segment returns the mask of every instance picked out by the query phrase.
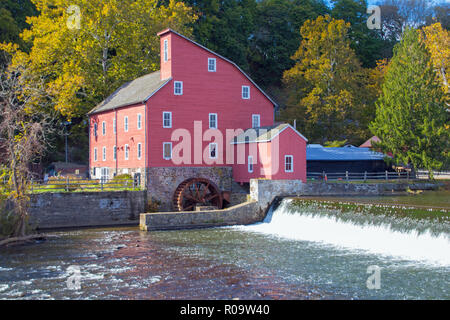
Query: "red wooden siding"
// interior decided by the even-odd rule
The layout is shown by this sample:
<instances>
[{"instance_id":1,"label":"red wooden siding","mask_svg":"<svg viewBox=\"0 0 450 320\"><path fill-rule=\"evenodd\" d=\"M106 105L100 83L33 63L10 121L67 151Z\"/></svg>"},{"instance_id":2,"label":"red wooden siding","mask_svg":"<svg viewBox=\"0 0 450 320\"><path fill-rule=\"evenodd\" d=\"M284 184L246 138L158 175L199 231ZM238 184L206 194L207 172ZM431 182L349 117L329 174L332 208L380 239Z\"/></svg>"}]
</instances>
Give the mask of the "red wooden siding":
<instances>
[{"instance_id":1,"label":"red wooden siding","mask_svg":"<svg viewBox=\"0 0 450 320\"><path fill-rule=\"evenodd\" d=\"M145 105L136 105L127 107L121 108L116 110L95 114L90 117L91 124L90 137L90 167L103 167L116 168L116 162L113 158L113 147L117 144L117 168L145 168ZM116 136L113 131L113 121L117 113L117 143L116 140ZM142 127L139 131L137 127L137 120L138 114L142 114ZM138 142L142 144L142 157L138 160L137 149ZM124 117L128 115L128 132L124 132ZM103 147L107 147L107 155L105 162L102 158L102 151ZM125 161L125 146L127 143L129 147L129 158ZM106 121L106 135L102 136L102 122ZM98 128L97 137L94 136L94 123L98 123ZM98 160L94 162L94 148L98 149Z\"/></svg>"},{"instance_id":2,"label":"red wooden siding","mask_svg":"<svg viewBox=\"0 0 450 320\"><path fill-rule=\"evenodd\" d=\"M258 143L240 144L234 145L236 163L233 167L233 178L238 182L248 183L252 178L262 178L278 180L288 179L289 180L301 180L306 183L306 141L290 127L283 131L270 142ZM293 172L285 172L285 155L293 155ZM248 155L253 156L254 168L253 173L248 172ZM245 164L238 164L237 159L239 152L243 152L245 147Z\"/></svg>"},{"instance_id":3,"label":"red wooden siding","mask_svg":"<svg viewBox=\"0 0 450 320\"><path fill-rule=\"evenodd\" d=\"M203 132L209 128L209 113L216 113L218 117L218 128L226 138L226 129L246 129L252 126L252 114L261 114L261 126L273 125L274 113L273 104L232 64L187 40L173 33L169 33L170 37L169 46L172 80L148 101L148 110L149 166L174 166L173 162L163 159L163 142L170 142L172 131L178 128L188 129L193 138L194 126L194 121L202 121ZM165 110L172 112L173 125L172 129L162 128L162 114ZM183 81L183 95L179 96L174 95L174 81ZM216 58L216 72L208 72L208 58ZM250 100L242 99L241 94L243 85L250 87ZM209 165L203 162L199 164L193 164L190 166L205 166ZM203 142L202 150L208 147L209 142ZM161 48L163 48L163 41L168 35L163 35L161 39ZM160 74L169 74L167 69ZM194 155L194 144L190 155ZM223 162L226 158L226 152L224 152ZM177 142L173 142L174 147Z\"/></svg>"}]
</instances>

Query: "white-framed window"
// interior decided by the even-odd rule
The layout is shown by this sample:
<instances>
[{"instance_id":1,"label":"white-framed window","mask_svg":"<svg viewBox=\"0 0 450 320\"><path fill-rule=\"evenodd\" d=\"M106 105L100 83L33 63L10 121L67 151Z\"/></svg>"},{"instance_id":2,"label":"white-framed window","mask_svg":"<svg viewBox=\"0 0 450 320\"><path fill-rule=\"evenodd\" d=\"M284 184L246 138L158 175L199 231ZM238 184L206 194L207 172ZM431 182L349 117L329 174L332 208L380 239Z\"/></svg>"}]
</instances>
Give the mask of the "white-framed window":
<instances>
[{"instance_id":1,"label":"white-framed window","mask_svg":"<svg viewBox=\"0 0 450 320\"><path fill-rule=\"evenodd\" d=\"M252 128L259 128L260 126L260 115L258 114L253 114L252 117Z\"/></svg>"},{"instance_id":2,"label":"white-framed window","mask_svg":"<svg viewBox=\"0 0 450 320\"><path fill-rule=\"evenodd\" d=\"M163 112L163 128L172 128L172 112Z\"/></svg>"},{"instance_id":3,"label":"white-framed window","mask_svg":"<svg viewBox=\"0 0 450 320\"><path fill-rule=\"evenodd\" d=\"M137 145L137 156L139 160L141 159L142 155L142 145L143 144L139 143Z\"/></svg>"},{"instance_id":4,"label":"white-framed window","mask_svg":"<svg viewBox=\"0 0 450 320\"><path fill-rule=\"evenodd\" d=\"M217 143L210 143L209 146L209 158L212 159L217 159Z\"/></svg>"},{"instance_id":5,"label":"white-framed window","mask_svg":"<svg viewBox=\"0 0 450 320\"><path fill-rule=\"evenodd\" d=\"M124 131L127 132L128 132L128 116L125 116L124 119Z\"/></svg>"},{"instance_id":6,"label":"white-framed window","mask_svg":"<svg viewBox=\"0 0 450 320\"><path fill-rule=\"evenodd\" d=\"M105 161L106 161L106 155L107 157L106 152L106 148L105 145L102 149L102 160Z\"/></svg>"},{"instance_id":7,"label":"white-framed window","mask_svg":"<svg viewBox=\"0 0 450 320\"><path fill-rule=\"evenodd\" d=\"M216 72L216 59L214 58L208 58L208 71L211 72Z\"/></svg>"},{"instance_id":8,"label":"white-framed window","mask_svg":"<svg viewBox=\"0 0 450 320\"><path fill-rule=\"evenodd\" d=\"M114 117L113 122L113 133L116 134L117 132L116 120Z\"/></svg>"},{"instance_id":9,"label":"white-framed window","mask_svg":"<svg viewBox=\"0 0 450 320\"><path fill-rule=\"evenodd\" d=\"M117 148L115 145L113 148L113 160L116 160L117 158Z\"/></svg>"},{"instance_id":10,"label":"white-framed window","mask_svg":"<svg viewBox=\"0 0 450 320\"><path fill-rule=\"evenodd\" d=\"M218 127L218 118L217 113L210 113L209 116L209 128L212 129L217 129Z\"/></svg>"},{"instance_id":11,"label":"white-framed window","mask_svg":"<svg viewBox=\"0 0 450 320\"><path fill-rule=\"evenodd\" d=\"M242 99L250 99L250 87L248 86L242 86Z\"/></svg>"},{"instance_id":12,"label":"white-framed window","mask_svg":"<svg viewBox=\"0 0 450 320\"><path fill-rule=\"evenodd\" d=\"M106 134L106 123L104 120L102 123L102 135L105 136Z\"/></svg>"},{"instance_id":13,"label":"white-framed window","mask_svg":"<svg viewBox=\"0 0 450 320\"><path fill-rule=\"evenodd\" d=\"M98 161L98 152L97 148L94 148L94 161Z\"/></svg>"},{"instance_id":14,"label":"white-framed window","mask_svg":"<svg viewBox=\"0 0 450 320\"><path fill-rule=\"evenodd\" d=\"M183 82L181 81L174 81L174 95L183 95Z\"/></svg>"},{"instance_id":15,"label":"white-framed window","mask_svg":"<svg viewBox=\"0 0 450 320\"><path fill-rule=\"evenodd\" d=\"M253 156L248 156L248 171L249 173L253 173Z\"/></svg>"},{"instance_id":16,"label":"white-framed window","mask_svg":"<svg viewBox=\"0 0 450 320\"><path fill-rule=\"evenodd\" d=\"M165 39L164 41L164 45L163 43L164 47L163 51L164 53L164 62L167 62L168 60L168 39Z\"/></svg>"},{"instance_id":17,"label":"white-framed window","mask_svg":"<svg viewBox=\"0 0 450 320\"><path fill-rule=\"evenodd\" d=\"M142 129L142 114L138 114L137 117L137 128L138 130Z\"/></svg>"},{"instance_id":18,"label":"white-framed window","mask_svg":"<svg viewBox=\"0 0 450 320\"><path fill-rule=\"evenodd\" d=\"M98 127L97 123L94 123L94 136L97 137Z\"/></svg>"},{"instance_id":19,"label":"white-framed window","mask_svg":"<svg viewBox=\"0 0 450 320\"><path fill-rule=\"evenodd\" d=\"M164 142L163 145L163 159L168 160L172 159L172 143L170 142Z\"/></svg>"},{"instance_id":20,"label":"white-framed window","mask_svg":"<svg viewBox=\"0 0 450 320\"><path fill-rule=\"evenodd\" d=\"M127 144L125 144L124 150L125 160L128 160L129 158L129 145Z\"/></svg>"},{"instance_id":21,"label":"white-framed window","mask_svg":"<svg viewBox=\"0 0 450 320\"><path fill-rule=\"evenodd\" d=\"M285 158L285 172L291 172L295 171L293 169L293 156L291 155L286 155Z\"/></svg>"}]
</instances>

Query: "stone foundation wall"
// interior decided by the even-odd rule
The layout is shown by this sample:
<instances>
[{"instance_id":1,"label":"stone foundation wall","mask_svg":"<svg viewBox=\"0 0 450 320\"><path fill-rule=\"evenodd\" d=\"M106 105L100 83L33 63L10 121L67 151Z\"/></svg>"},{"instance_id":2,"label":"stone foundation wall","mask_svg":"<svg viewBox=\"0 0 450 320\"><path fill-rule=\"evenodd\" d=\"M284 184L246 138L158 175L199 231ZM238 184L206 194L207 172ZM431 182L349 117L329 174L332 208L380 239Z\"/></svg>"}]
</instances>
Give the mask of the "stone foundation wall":
<instances>
[{"instance_id":1,"label":"stone foundation wall","mask_svg":"<svg viewBox=\"0 0 450 320\"><path fill-rule=\"evenodd\" d=\"M232 179L232 167L154 167L148 168L147 177L147 184L148 198L154 200L161 202L159 210L165 212L173 210L172 205L172 197L176 189L181 183L190 178L196 177L209 179L215 183L221 191L231 191Z\"/></svg>"},{"instance_id":2,"label":"stone foundation wall","mask_svg":"<svg viewBox=\"0 0 450 320\"><path fill-rule=\"evenodd\" d=\"M409 188L413 190L429 190L438 188L438 185L429 183L398 184L398 183L361 184L345 183L303 183L299 180L275 180L253 179L250 182L250 199L259 203L260 208L267 208L273 201L277 197L302 196L378 196L391 194L394 192L405 191Z\"/></svg>"},{"instance_id":3,"label":"stone foundation wall","mask_svg":"<svg viewBox=\"0 0 450 320\"><path fill-rule=\"evenodd\" d=\"M140 213L145 212L147 200L145 191L119 191L115 192L96 192L74 193L50 193L36 194L31 196L30 207L30 225L38 229L71 228L101 226L134 225L138 226Z\"/></svg>"}]
</instances>

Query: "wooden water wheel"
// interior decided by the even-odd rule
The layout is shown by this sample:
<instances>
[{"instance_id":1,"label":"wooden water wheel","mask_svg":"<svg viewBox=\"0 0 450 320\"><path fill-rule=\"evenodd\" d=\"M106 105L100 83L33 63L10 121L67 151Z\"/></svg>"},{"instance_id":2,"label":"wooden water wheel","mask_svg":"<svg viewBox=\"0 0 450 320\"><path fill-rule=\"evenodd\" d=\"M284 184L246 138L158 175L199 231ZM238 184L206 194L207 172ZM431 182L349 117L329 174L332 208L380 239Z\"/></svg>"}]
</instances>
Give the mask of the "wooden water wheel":
<instances>
[{"instance_id":1,"label":"wooden water wheel","mask_svg":"<svg viewBox=\"0 0 450 320\"><path fill-rule=\"evenodd\" d=\"M179 185L174 193L173 202L174 209L178 211L191 211L195 210L196 206L212 206L222 210L223 206L223 200L222 195L218 187L210 180L202 178L190 178Z\"/></svg>"}]
</instances>

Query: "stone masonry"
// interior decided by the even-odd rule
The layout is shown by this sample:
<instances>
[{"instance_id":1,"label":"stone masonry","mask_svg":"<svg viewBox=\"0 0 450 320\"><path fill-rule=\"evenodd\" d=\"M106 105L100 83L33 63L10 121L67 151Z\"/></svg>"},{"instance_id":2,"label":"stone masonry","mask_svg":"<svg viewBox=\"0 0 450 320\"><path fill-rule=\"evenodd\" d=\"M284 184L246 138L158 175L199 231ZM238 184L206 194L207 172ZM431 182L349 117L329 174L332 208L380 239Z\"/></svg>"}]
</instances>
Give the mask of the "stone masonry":
<instances>
[{"instance_id":1,"label":"stone masonry","mask_svg":"<svg viewBox=\"0 0 450 320\"><path fill-rule=\"evenodd\" d=\"M159 211L172 211L172 197L176 189L181 183L190 178L199 177L209 179L215 183L221 191L231 191L232 179L232 167L153 167L148 169L147 191L149 200L161 202L160 203Z\"/></svg>"}]
</instances>

